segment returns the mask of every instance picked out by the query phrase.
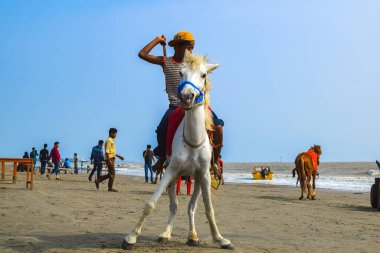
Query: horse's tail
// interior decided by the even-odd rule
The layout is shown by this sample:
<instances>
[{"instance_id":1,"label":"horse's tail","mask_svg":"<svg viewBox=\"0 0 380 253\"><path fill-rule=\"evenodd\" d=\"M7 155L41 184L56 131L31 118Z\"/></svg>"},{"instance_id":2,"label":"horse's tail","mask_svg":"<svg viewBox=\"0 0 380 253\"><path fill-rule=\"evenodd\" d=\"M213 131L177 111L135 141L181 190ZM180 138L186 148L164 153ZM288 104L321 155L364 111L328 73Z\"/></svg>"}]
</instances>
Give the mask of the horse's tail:
<instances>
[{"instance_id":1,"label":"horse's tail","mask_svg":"<svg viewBox=\"0 0 380 253\"><path fill-rule=\"evenodd\" d=\"M295 177L296 171L297 173L297 177L296 186L297 186L299 181L299 177L298 172L296 168L295 167L292 171L293 179Z\"/></svg>"}]
</instances>

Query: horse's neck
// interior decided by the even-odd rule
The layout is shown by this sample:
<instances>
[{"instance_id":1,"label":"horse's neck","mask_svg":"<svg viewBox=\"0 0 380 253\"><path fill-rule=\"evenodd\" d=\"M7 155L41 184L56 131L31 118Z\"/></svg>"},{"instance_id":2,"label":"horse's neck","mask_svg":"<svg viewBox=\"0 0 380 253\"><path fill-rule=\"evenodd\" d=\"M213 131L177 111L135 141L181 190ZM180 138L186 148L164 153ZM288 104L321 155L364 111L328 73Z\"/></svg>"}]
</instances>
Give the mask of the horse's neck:
<instances>
[{"instance_id":1,"label":"horse's neck","mask_svg":"<svg viewBox=\"0 0 380 253\"><path fill-rule=\"evenodd\" d=\"M187 140L194 145L200 143L206 138L207 134L205 127L205 112L204 107L202 104L201 106L197 106L191 110L185 112L184 123L184 135L186 139Z\"/></svg>"}]
</instances>

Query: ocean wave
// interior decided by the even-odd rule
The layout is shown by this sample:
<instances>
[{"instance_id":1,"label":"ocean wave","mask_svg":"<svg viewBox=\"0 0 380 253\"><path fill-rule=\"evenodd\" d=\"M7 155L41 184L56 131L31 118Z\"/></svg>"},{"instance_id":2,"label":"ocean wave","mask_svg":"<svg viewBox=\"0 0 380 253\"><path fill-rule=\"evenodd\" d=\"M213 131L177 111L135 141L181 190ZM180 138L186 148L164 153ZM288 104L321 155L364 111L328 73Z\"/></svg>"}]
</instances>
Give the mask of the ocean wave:
<instances>
[{"instance_id":1,"label":"ocean wave","mask_svg":"<svg viewBox=\"0 0 380 253\"><path fill-rule=\"evenodd\" d=\"M332 174L335 172L330 169L330 174L322 174L317 180L317 188L346 191L369 192L372 184L374 183L374 179L376 175L380 175L375 169L372 173L371 171L366 174L361 173L357 174L352 173L348 175L343 175L340 173ZM295 186L296 182L296 178L293 178L291 174L284 171L278 171L274 170L273 180L253 180L251 173L240 168L235 170L231 168L224 172L224 179L226 183L235 184L257 184L276 185ZM116 168L119 174L142 177L145 175L144 168L142 163L127 163L121 164Z\"/></svg>"},{"instance_id":2,"label":"ocean wave","mask_svg":"<svg viewBox=\"0 0 380 253\"><path fill-rule=\"evenodd\" d=\"M317 179L316 183L318 188L339 190L346 191L353 191L368 192L373 184L374 180L372 177L350 177L348 176L342 177L326 176L322 176ZM295 186L296 182L296 178L286 175L273 175L273 180L253 180L252 176L245 173L224 173L224 179L226 183L256 184L277 185Z\"/></svg>"}]
</instances>

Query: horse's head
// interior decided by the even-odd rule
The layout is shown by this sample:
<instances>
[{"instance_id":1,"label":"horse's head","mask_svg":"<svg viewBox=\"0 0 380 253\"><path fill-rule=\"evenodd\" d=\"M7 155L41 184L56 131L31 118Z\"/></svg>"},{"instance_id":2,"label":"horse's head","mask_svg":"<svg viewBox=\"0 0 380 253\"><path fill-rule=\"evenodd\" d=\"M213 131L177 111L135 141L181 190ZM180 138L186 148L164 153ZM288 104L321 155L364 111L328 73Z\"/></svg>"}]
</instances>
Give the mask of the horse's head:
<instances>
[{"instance_id":1,"label":"horse's head","mask_svg":"<svg viewBox=\"0 0 380 253\"><path fill-rule=\"evenodd\" d=\"M320 146L319 145L315 145L311 147L310 150L313 150L318 156L319 158L322 154L322 150Z\"/></svg>"},{"instance_id":2,"label":"horse's head","mask_svg":"<svg viewBox=\"0 0 380 253\"><path fill-rule=\"evenodd\" d=\"M181 103L181 107L186 110L190 110L196 105L204 104L208 106L209 99L210 83L208 78L208 74L209 74L219 66L219 64L209 64L207 58L204 56L196 55L186 52L184 60L184 65L180 72L181 82L178 88L178 93L179 99Z\"/></svg>"}]
</instances>

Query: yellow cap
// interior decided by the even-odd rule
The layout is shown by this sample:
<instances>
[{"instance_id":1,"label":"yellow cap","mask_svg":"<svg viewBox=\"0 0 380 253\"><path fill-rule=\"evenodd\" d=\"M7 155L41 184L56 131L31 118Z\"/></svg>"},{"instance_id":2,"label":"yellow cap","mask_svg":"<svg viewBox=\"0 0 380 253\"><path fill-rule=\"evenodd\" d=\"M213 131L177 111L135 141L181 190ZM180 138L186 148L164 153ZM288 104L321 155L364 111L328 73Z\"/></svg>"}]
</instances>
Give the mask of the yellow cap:
<instances>
[{"instance_id":1,"label":"yellow cap","mask_svg":"<svg viewBox=\"0 0 380 253\"><path fill-rule=\"evenodd\" d=\"M172 47L176 44L180 42L189 41L194 41L194 37L190 32L186 31L181 31L177 33L174 36L173 40L172 40L167 44Z\"/></svg>"}]
</instances>

